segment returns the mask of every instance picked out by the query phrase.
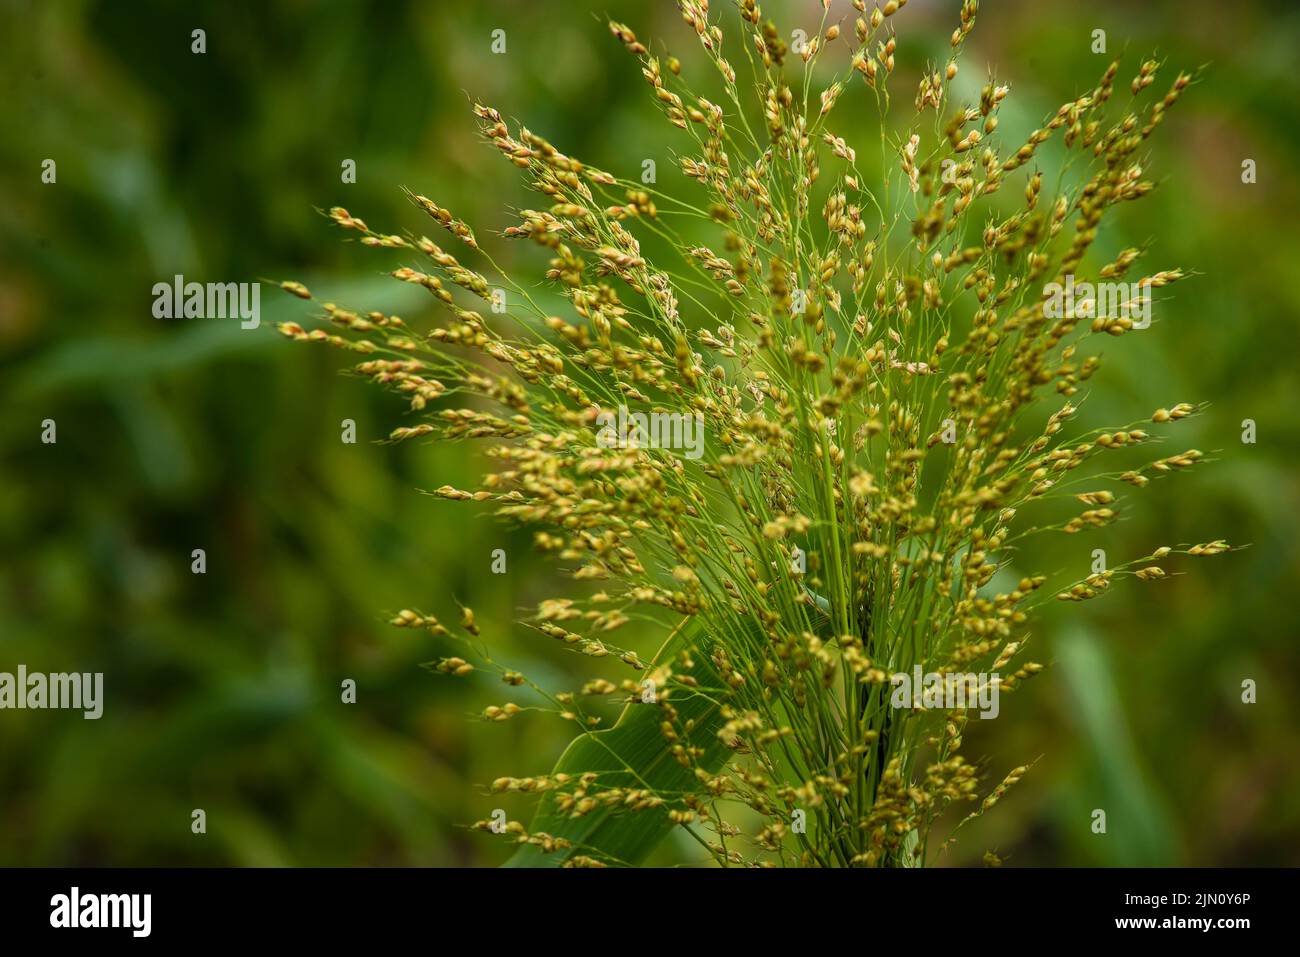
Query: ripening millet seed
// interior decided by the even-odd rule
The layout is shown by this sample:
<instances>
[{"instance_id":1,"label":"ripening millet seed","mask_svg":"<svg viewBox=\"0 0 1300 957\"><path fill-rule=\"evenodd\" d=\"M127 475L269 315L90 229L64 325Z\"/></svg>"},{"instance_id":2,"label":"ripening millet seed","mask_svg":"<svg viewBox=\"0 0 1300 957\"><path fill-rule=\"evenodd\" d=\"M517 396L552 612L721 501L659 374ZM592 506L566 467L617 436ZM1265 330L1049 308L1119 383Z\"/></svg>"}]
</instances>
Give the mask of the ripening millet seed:
<instances>
[{"instance_id":1,"label":"ripening millet seed","mask_svg":"<svg viewBox=\"0 0 1300 957\"><path fill-rule=\"evenodd\" d=\"M484 721L572 721L576 746L631 727L641 736L647 767L615 771L567 766L546 777L496 778L490 790L539 794L539 821L507 825L506 840L577 867L628 863L575 824L650 815L661 829L685 828L719 865L896 866L927 863L1031 770L1023 764L1000 777L961 754L964 728L1044 669L1026 656L1041 607L1103 599L1111 587L1159 587L1186 557L1228 552L1226 541L1170 547L1078 577L1024 568L1015 587L996 577L1030 536L1094 536L1140 506L1144 486L1206 462L1197 448L1157 458L1141 454L1202 408L1185 402L1154 411L1151 429L1086 427L1077 420L1080 390L1105 388L1099 352L1124 345L1133 321L1049 310L1049 284L1124 275L1138 250L1091 265L1117 205L1142 200L1155 178L1146 146L1192 79L1179 73L1168 93L1148 92L1162 68L1154 59L1140 64L1133 103L1112 103L1122 57L1021 141L1006 142L997 119L1012 91L990 78L968 101L953 82L980 5L961 2L946 64L929 65L914 90L891 91L900 43L933 48L901 0L890 0L793 38L751 0L737 0L738 16L698 0L681 0L678 9L701 47L687 67L619 22L608 26L667 125L663 154L682 174L643 183L639 164L600 169L483 103L472 108L485 146L522 172L539 197L490 242L431 196L456 196L455 184L408 195L416 217L438 240L402 230L381 234L339 206L328 217L428 301L430 318L406 320L319 303L301 283L281 287L319 307L330 334L284 322L286 338L369 353L354 371L407 400L412 416L388 440L478 444L485 473L473 490L430 481L431 495L530 530L533 546L573 582L572 593L545 598L518 624L550 658L577 663L569 689L550 688L492 657L493 620L452 604L443 619L403 609L390 622L464 647L428 667L443 674L486 673L528 695L526 702L483 706ZM503 274L493 251L509 241L537 246L546 262L542 277ZM879 138L843 117L849 99L880 109ZM723 98L694 93L687 80L707 67ZM881 175L864 176L857 159L884 151ZM1157 289L1184 277L1168 268L1140 280ZM1079 183L1049 167L1062 153Z\"/></svg>"}]
</instances>

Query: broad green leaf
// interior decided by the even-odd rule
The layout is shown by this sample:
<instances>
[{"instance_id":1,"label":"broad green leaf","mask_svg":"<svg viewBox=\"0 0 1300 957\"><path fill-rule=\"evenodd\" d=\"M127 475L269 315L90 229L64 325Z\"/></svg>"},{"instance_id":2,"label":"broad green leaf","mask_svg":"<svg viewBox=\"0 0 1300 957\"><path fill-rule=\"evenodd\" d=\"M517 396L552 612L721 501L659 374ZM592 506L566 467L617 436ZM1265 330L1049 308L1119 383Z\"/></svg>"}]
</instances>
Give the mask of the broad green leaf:
<instances>
[{"instance_id":1,"label":"broad green leaf","mask_svg":"<svg viewBox=\"0 0 1300 957\"><path fill-rule=\"evenodd\" d=\"M552 773L601 772L602 785L636 788L646 786L663 795L699 788L693 774L674 759L659 728L664 714L655 704L628 704L613 728L576 737L562 754ZM544 832L573 842L574 848L546 854L533 845L522 845L505 867L558 867L572 855L585 854L630 865L640 863L674 827L665 808L632 812L601 809L577 818L558 809L550 795L544 796L529 829L530 833ZM681 743L704 749L698 764L711 772L720 769L729 751L716 736L723 723L715 696L689 693L674 683L671 699L682 724L694 720L693 730ZM680 651L691 651L691 669L674 660L674 674L694 677L704 689L719 686L699 624L689 620L676 628L655 657L655 665L677 658Z\"/></svg>"},{"instance_id":2,"label":"broad green leaf","mask_svg":"<svg viewBox=\"0 0 1300 957\"><path fill-rule=\"evenodd\" d=\"M1089 782L1094 804L1108 810L1108 826L1117 839L1094 843L1104 849L1109 866L1149 866L1176 859L1175 838L1166 818L1159 790L1146 773L1125 716L1120 696L1104 646L1088 628L1076 625L1063 634L1059 643L1060 660L1076 706L1075 711L1091 748L1096 777Z\"/></svg>"}]
</instances>

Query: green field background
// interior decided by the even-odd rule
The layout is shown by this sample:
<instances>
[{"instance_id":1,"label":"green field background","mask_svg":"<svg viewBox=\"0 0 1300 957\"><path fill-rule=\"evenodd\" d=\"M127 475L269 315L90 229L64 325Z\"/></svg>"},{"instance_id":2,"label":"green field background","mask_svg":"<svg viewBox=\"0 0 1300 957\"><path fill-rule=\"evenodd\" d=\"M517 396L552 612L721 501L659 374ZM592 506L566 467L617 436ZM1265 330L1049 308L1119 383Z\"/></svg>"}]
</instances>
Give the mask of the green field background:
<instances>
[{"instance_id":1,"label":"green field background","mask_svg":"<svg viewBox=\"0 0 1300 957\"><path fill-rule=\"evenodd\" d=\"M661 190L681 184L670 151L685 147L659 113L633 59L607 34L605 12L703 74L695 43L671 3L618 0L320 3L3 2L0 12L0 546L0 669L104 671L106 711L98 722L67 712L0 712L0 864L497 865L510 848L466 826L498 806L526 818L528 804L486 794L493 777L545 772L568 740L570 726L542 715L491 725L473 717L507 689L483 676L453 681L418 667L455 647L385 622L404 606L453 617L457 600L471 605L500 660L561 687L581 682L586 664L515 623L524 609L563 590L552 569L530 551L530 535L497 525L484 510L419 494L440 485L471 486L481 464L466 446L375 443L405 416L400 400L341 372L345 355L282 340L272 323L305 317L304 304L265 286L259 331L219 320L154 320L151 286L178 273L196 281L304 280L320 297L420 318L429 301L381 274L402 263L347 241L317 210L341 204L380 230L429 229L400 187L426 193L470 223L502 260L540 276L536 255L490 238L529 202L514 168L478 141L470 102L488 102L589 163L632 177L657 157ZM1096 602L1051 609L1034 627L1031 656L1051 666L987 722L973 722L965 750L994 777L1035 758L1034 770L939 863L973 865L991 848L1010 865L1300 865L1300 681L1297 676L1300 403L1297 158L1300 153L1300 8L1291 4L984 2L963 63L962 88L977 93L989 69L1013 91L1001 114L1008 144L1095 83L1109 58L1090 52L1092 30L1129 52L1121 77L1155 51L1168 61L1156 85L1166 87L1178 69L1206 68L1155 137L1148 172L1160 188L1117 218L1101 249L1151 244L1143 266L1193 272L1170 290L1150 331L1108 344L1082 419L1088 424L1128 422L1180 401L1211 403L1174 434L1215 461L1131 496L1124 522L1026 555L1049 572L1086 567L1093 546L1127 558L1163 545L1225 539L1248 550L1168 566L1183 573L1157 584L1124 583ZM899 15L898 117L906 117L919 66L944 56L959 4L914 0ZM878 154L876 122L858 86L837 106L836 132ZM820 2L764 4L786 29L816 29ZM690 843L662 847L658 861L698 861ZM626 640L649 654L660 634L645 627ZM509 575L488 574L492 549L507 550ZM191 549L207 549L207 575L190 574ZM1090 832L1091 809L1108 809L1108 834ZM358 444L339 442L341 419L357 421ZM57 445L39 442L44 418L57 420ZM191 809L207 811L207 834L191 834ZM1258 682L1258 704L1240 703L1244 678ZM192 29L207 31L207 54L190 53ZM339 701L344 678L358 682L357 704ZM57 184L41 184L43 159L57 160ZM357 161L357 183L340 183L340 162ZM1244 158L1257 161L1258 183L1240 182ZM1245 418L1257 421L1258 443L1240 441ZM506 54L489 49L496 28L506 30Z\"/></svg>"}]
</instances>

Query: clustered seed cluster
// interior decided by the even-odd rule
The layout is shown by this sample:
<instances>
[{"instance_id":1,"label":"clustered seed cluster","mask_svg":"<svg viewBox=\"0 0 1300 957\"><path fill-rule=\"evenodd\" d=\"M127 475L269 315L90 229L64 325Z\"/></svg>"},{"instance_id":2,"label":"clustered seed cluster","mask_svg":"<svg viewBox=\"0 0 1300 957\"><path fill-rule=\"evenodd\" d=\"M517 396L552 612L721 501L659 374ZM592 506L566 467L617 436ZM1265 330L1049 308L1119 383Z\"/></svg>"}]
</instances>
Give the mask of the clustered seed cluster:
<instances>
[{"instance_id":1,"label":"clustered seed cluster","mask_svg":"<svg viewBox=\"0 0 1300 957\"><path fill-rule=\"evenodd\" d=\"M998 143L998 113L1010 90L990 77L976 103L954 104L959 55L975 23L978 3L964 0L947 63L925 68L905 122L889 123L899 0L859 11L850 28L829 22L796 46L749 0L728 34L701 0L678 2L719 80L722 104L691 93L678 59L655 57L626 25L611 23L681 138L684 187L672 194L586 165L487 106L474 107L485 140L519 168L542 199L503 234L544 248L555 309L501 270L467 225L427 196L410 195L459 253L424 235L382 235L340 207L329 215L364 244L408 257L392 277L424 287L447 312L446 322L417 330L399 317L323 303L322 329L284 323L283 334L361 353L356 372L407 397L418 423L393 430L395 440L481 440L495 465L476 490L436 489L444 498L490 504L501 518L534 529L536 547L573 574L574 594L543 601L527 625L578 654L611 660L618 673L560 693L494 662L466 608L458 629L407 609L392 624L465 638L468 654L431 663L447 676L492 671L509 687L531 687L549 706L492 705L482 717L501 722L523 711L552 710L583 735L599 733L616 707L655 709L666 755L690 772L691 788L662 794L622 771L498 779L493 791L537 793L570 816L658 814L687 829L724 865L914 866L940 845L929 834L946 811L956 828L992 807L1028 769L1018 766L983 796L976 767L960 754L967 712L890 707L890 676L919 665L929 672L996 671L1009 692L1042 669L1023 657L1031 611L1045 600L1092 600L1121 578L1163 579L1168 556L1218 554L1226 542L1163 548L1072 582L1007 572L1017 543L1030 534L1079 533L1116 521L1124 502L1107 484L1135 486L1206 460L1195 448L1134 467L1128 450L1161 442L1138 421L1117 429L1069 434L1082 386L1100 367L1090 345L1132 332L1128 320L1046 315L1043 287L1068 275L1122 278L1142 255L1135 248L1097 265L1088 257L1106 215L1150 191L1142 149L1192 79L1180 73L1164 96L1148 102L1159 63L1145 60L1126 91L1115 59L1094 88L1062 106L1022 143ZM705 455L693 462L662 448L601 448L594 422L617 408L704 416ZM878 106L884 175L864 176L857 146L834 130L835 107L855 94ZM635 616L681 625L655 661L617 645L614 635ZM613 863L602 851L510 821L504 834L581 865ZM1040 148L1055 136L1071 160L1054 185L1038 166ZM1149 427L1164 427L1199 411L1185 402L1152 414ZM1140 279L1157 290L1183 277L1171 268ZM822 87L820 65L838 56L844 66ZM301 283L283 284L295 296L314 298Z\"/></svg>"}]
</instances>

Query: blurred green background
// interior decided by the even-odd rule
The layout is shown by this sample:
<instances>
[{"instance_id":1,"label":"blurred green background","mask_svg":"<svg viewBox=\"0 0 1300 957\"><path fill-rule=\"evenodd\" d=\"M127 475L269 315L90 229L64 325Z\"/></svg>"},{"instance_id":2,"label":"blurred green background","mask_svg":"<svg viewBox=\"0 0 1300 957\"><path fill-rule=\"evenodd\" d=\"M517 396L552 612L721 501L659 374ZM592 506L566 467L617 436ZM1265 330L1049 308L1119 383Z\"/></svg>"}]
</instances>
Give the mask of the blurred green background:
<instances>
[{"instance_id":1,"label":"blurred green background","mask_svg":"<svg viewBox=\"0 0 1300 957\"><path fill-rule=\"evenodd\" d=\"M543 717L486 725L472 715L506 697L488 677L449 681L417 666L456 647L384 623L403 606L453 617L456 598L474 607L500 661L569 687L575 659L513 623L521 608L560 591L528 543L475 509L420 495L418 489L471 485L477 466L463 448L373 445L401 419L404 403L340 372L345 355L286 343L272 324L305 316L304 304L264 287L261 330L241 331L236 322L154 320L151 285L179 273L199 282L299 278L325 299L417 317L427 301L380 274L398 263L343 239L316 210L339 204L383 230L427 229L399 189L425 191L488 237L526 197L513 167L477 141L469 97L492 104L591 164L635 177L643 157L659 157L660 189L680 183L667 150L678 145L635 66L596 15L608 13L705 73L673 4L614 0L188 3L0 2L0 188L0 669L104 671L106 714L96 723L67 712L0 712L0 864L495 865L507 846L464 827L500 805L521 818L529 808L484 793L493 777L545 772L566 742L570 726ZM1104 600L1050 611L1035 628L1032 657L1052 665L966 743L992 777L1040 755L1033 772L955 846L945 863L974 864L991 847L1010 864L1300 864L1300 684L1295 666L1300 426L1295 152L1300 148L1300 7L1168 0L1156 3L985 2L959 78L976 92L988 66L1013 92L1002 112L1007 144L1094 83L1110 58L1090 52L1093 29L1130 54L1121 77L1156 49L1169 61L1156 86L1165 89L1178 69L1209 65L1157 135L1149 168L1161 188L1117 217L1103 249L1151 243L1146 270L1179 266L1197 275L1171 288L1151 331L1108 348L1083 418L1088 425L1130 421L1175 402L1210 400L1208 414L1179 425L1168 451L1199 446L1217 461L1147 488L1119 524L1035 553L1048 570L1084 569L1094 546L1123 557L1220 537L1252 547L1230 555L1169 563L1179 577L1113 588ZM943 57L959 3L913 0L900 15L899 117L907 114L919 64ZM875 125L857 89L839 105L834 129L852 142L876 142ZM816 29L821 2L764 4L784 28ZM510 575L487 574L495 547L508 549ZM1091 834L1089 813L1107 808L1109 834ZM358 444L339 442L340 419L357 420ZM191 549L207 549L207 575L190 574ZM191 808L207 811L208 834L190 833ZM1240 703L1242 679L1258 681L1258 704ZM1257 160L1258 184L1241 184L1242 159ZM358 681L358 704L340 703L343 679ZM40 444L44 418L57 420L58 444ZM1258 444L1241 444L1242 419L1258 422ZM207 54L190 53L192 29L206 30ZM57 184L40 182L43 159L57 160ZM356 160L357 183L340 183L342 160ZM489 52L496 28L506 30L506 54Z\"/></svg>"}]
</instances>

